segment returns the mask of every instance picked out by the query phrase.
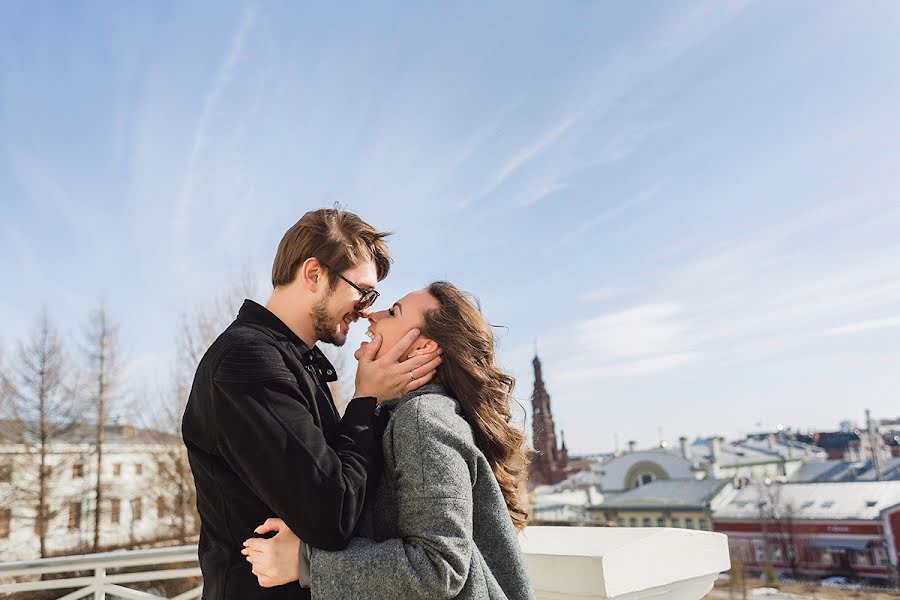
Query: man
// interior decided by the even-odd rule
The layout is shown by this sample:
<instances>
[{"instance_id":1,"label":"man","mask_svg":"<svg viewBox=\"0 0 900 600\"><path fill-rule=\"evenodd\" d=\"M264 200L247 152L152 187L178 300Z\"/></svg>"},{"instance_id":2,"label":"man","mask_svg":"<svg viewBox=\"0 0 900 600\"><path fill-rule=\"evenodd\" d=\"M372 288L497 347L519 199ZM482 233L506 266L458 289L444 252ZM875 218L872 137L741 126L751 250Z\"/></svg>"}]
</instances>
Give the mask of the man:
<instances>
[{"instance_id":1,"label":"man","mask_svg":"<svg viewBox=\"0 0 900 600\"><path fill-rule=\"evenodd\" d=\"M199 551L206 600L307 599L310 591L293 584L263 590L241 553L242 543L269 515L278 515L304 540L320 548L341 549L347 545L364 506L367 477L380 469L379 441L376 430L376 406L382 401L398 397L430 380L441 358L433 353L398 362L417 336L414 331L376 361L380 338L360 350L355 395L340 419L326 383L337 378L334 368L315 345L316 341L342 345L350 327L377 299L376 284L389 273L390 260L383 234L352 213L335 208L309 212L283 235L273 265L273 294L265 307L246 299L235 321L218 337L200 361L183 418L182 430L197 490L197 505L201 520Z\"/></svg>"}]
</instances>

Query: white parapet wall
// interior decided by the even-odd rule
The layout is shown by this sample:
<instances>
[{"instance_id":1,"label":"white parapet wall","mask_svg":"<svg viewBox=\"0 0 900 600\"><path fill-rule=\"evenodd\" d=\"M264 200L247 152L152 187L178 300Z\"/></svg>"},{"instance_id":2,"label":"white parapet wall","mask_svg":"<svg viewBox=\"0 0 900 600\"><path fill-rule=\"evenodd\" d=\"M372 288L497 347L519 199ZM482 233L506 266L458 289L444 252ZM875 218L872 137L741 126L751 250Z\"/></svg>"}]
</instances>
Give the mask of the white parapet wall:
<instances>
[{"instance_id":1,"label":"white parapet wall","mask_svg":"<svg viewBox=\"0 0 900 600\"><path fill-rule=\"evenodd\" d=\"M583 600L598 599L637 600L642 599L699 600L709 592L719 574L731 568L726 535L717 533L669 528L542 527L528 527L520 538L529 572L539 600Z\"/></svg>"},{"instance_id":2,"label":"white parapet wall","mask_svg":"<svg viewBox=\"0 0 900 600\"><path fill-rule=\"evenodd\" d=\"M711 588L718 575L730 568L727 540L722 534L690 530L655 528L556 527L528 527L520 538L530 575L539 600L580 600L603 599L626 600L700 600ZM133 590L128 585L171 579L196 578L200 576L196 546L126 551L25 561L0 564L0 594L42 590L58 590L61 600L112 597L150 599L163 597ZM182 600L199 598L203 588L197 587L176 597ZM122 567L152 566L152 570L111 574ZM47 574L64 577L43 578ZM168 568L159 569L161 565L174 565Z\"/></svg>"}]
</instances>

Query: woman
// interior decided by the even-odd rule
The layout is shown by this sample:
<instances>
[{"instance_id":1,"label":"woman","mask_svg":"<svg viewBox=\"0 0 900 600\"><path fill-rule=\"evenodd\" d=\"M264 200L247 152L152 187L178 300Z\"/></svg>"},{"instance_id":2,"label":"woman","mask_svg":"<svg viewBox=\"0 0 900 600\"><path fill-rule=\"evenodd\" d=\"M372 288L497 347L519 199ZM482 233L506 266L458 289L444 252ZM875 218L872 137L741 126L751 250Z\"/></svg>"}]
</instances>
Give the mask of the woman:
<instances>
[{"instance_id":1,"label":"woman","mask_svg":"<svg viewBox=\"0 0 900 600\"><path fill-rule=\"evenodd\" d=\"M396 599L428 598L534 599L516 533L527 525L529 510L521 495L528 463L523 432L510 425L510 401L514 380L495 365L493 332L475 304L452 284L436 281L423 290L408 294L389 309L371 315L368 335L383 337L381 349L389 348L412 328L420 328L421 336L411 348L410 356L440 347L444 356L433 383L381 407L390 413L383 440L384 470L373 505L359 526L364 537L355 537L344 551L327 551L306 547L277 519L270 519L255 532L280 531L276 538L246 540L244 552L263 586L279 585L299 578L302 585L310 568L312 597L321 600L357 598Z\"/></svg>"}]
</instances>

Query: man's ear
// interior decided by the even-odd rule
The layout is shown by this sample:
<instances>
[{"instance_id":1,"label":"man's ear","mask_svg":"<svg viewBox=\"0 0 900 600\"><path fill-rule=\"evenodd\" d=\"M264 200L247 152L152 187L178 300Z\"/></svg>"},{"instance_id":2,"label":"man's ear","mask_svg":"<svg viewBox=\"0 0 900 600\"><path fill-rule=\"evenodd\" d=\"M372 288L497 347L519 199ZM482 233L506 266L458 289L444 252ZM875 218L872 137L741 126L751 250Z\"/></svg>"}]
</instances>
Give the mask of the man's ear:
<instances>
[{"instance_id":1,"label":"man's ear","mask_svg":"<svg viewBox=\"0 0 900 600\"><path fill-rule=\"evenodd\" d=\"M297 278L299 278L304 289L314 293L318 291L322 285L327 285L327 280L323 268L315 257L311 257L303 262L298 271Z\"/></svg>"},{"instance_id":2,"label":"man's ear","mask_svg":"<svg viewBox=\"0 0 900 600\"><path fill-rule=\"evenodd\" d=\"M415 356L433 353L439 348L438 344L434 341L421 335L412 346L408 354L407 358L411 358Z\"/></svg>"}]
</instances>

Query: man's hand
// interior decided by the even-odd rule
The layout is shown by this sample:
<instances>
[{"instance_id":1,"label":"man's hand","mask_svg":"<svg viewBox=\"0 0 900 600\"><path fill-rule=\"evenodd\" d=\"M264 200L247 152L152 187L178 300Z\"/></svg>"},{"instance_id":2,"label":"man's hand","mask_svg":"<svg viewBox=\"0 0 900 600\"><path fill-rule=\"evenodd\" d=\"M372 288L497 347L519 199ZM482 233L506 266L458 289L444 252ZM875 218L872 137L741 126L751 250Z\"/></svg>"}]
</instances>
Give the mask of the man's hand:
<instances>
[{"instance_id":1,"label":"man's hand","mask_svg":"<svg viewBox=\"0 0 900 600\"><path fill-rule=\"evenodd\" d=\"M279 532L273 537L268 539L262 538L249 538L242 543L244 547L241 552L252 566L252 573L257 576L260 587L266 588L282 585L299 580L299 563L298 556L300 545L300 541L280 518L268 518L265 523L254 530L258 534L264 534L273 531Z\"/></svg>"},{"instance_id":2,"label":"man's hand","mask_svg":"<svg viewBox=\"0 0 900 600\"><path fill-rule=\"evenodd\" d=\"M368 396L375 397L379 403L398 398L410 391L417 389L431 380L441 360L440 355L442 351L439 347L435 352L416 355L403 362L399 362L421 333L417 328L409 332L392 348L379 358L375 358L382 342L381 336L376 334L373 340L362 347L356 354L359 363L356 375L356 390L355 397Z\"/></svg>"}]
</instances>

